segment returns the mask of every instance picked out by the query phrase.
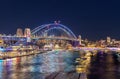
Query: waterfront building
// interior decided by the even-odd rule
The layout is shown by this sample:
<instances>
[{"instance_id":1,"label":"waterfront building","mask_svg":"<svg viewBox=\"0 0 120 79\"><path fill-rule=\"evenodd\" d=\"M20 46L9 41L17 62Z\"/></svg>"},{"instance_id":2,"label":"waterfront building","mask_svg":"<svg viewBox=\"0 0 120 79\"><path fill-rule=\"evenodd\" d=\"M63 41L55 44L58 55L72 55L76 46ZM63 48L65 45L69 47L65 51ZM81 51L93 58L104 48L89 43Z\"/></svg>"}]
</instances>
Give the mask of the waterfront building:
<instances>
[{"instance_id":1,"label":"waterfront building","mask_svg":"<svg viewBox=\"0 0 120 79\"><path fill-rule=\"evenodd\" d=\"M18 37L22 37L23 35L23 30L20 28L18 28L16 34Z\"/></svg>"},{"instance_id":2,"label":"waterfront building","mask_svg":"<svg viewBox=\"0 0 120 79\"><path fill-rule=\"evenodd\" d=\"M3 46L4 42L4 41L1 37L0 39L0 46Z\"/></svg>"},{"instance_id":3,"label":"waterfront building","mask_svg":"<svg viewBox=\"0 0 120 79\"><path fill-rule=\"evenodd\" d=\"M31 42L31 32L30 28L25 28L24 35L26 38L27 36L27 42Z\"/></svg>"},{"instance_id":4,"label":"waterfront building","mask_svg":"<svg viewBox=\"0 0 120 79\"><path fill-rule=\"evenodd\" d=\"M27 37L31 37L31 32L30 28L25 28L24 32L24 36Z\"/></svg>"},{"instance_id":5,"label":"waterfront building","mask_svg":"<svg viewBox=\"0 0 120 79\"><path fill-rule=\"evenodd\" d=\"M81 35L78 36L79 44L80 46L81 44L81 40L82 42Z\"/></svg>"},{"instance_id":6,"label":"waterfront building","mask_svg":"<svg viewBox=\"0 0 120 79\"><path fill-rule=\"evenodd\" d=\"M106 42L107 40L107 44L110 44L111 40L110 36L109 38L108 36Z\"/></svg>"}]
</instances>

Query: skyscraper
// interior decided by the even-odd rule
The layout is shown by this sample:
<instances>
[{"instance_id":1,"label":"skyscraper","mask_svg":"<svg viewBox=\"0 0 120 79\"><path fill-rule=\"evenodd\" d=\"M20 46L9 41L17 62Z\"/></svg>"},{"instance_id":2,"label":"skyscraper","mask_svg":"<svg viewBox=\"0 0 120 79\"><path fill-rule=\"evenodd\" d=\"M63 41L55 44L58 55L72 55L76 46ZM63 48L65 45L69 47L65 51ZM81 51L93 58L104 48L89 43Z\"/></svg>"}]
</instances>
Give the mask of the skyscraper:
<instances>
[{"instance_id":1,"label":"skyscraper","mask_svg":"<svg viewBox=\"0 0 120 79\"><path fill-rule=\"evenodd\" d=\"M81 44L81 40L82 42L81 35L78 36L79 44L80 46Z\"/></svg>"},{"instance_id":2,"label":"skyscraper","mask_svg":"<svg viewBox=\"0 0 120 79\"><path fill-rule=\"evenodd\" d=\"M109 45L111 41L111 38L109 37L107 37L107 40L106 40Z\"/></svg>"},{"instance_id":3,"label":"skyscraper","mask_svg":"<svg viewBox=\"0 0 120 79\"><path fill-rule=\"evenodd\" d=\"M26 37L31 37L31 32L30 28L25 28L24 35Z\"/></svg>"},{"instance_id":4,"label":"skyscraper","mask_svg":"<svg viewBox=\"0 0 120 79\"><path fill-rule=\"evenodd\" d=\"M18 28L16 34L18 37L22 37L23 36L23 32L21 28Z\"/></svg>"},{"instance_id":5,"label":"skyscraper","mask_svg":"<svg viewBox=\"0 0 120 79\"><path fill-rule=\"evenodd\" d=\"M31 32L30 28L25 28L24 35L26 38L27 36L27 42L31 42Z\"/></svg>"}]
</instances>

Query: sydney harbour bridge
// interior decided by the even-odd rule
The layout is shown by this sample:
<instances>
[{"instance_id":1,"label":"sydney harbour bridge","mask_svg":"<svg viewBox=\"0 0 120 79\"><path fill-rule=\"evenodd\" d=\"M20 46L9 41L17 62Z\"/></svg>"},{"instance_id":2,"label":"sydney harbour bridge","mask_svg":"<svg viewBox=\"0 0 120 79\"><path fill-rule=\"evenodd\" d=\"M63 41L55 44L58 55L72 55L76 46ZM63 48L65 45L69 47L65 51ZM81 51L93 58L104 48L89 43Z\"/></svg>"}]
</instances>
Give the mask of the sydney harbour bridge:
<instances>
[{"instance_id":1,"label":"sydney harbour bridge","mask_svg":"<svg viewBox=\"0 0 120 79\"><path fill-rule=\"evenodd\" d=\"M43 42L48 44L51 43L62 43L64 42L68 44L68 43L72 45L73 46L74 46L78 45L80 40L79 40L73 32L66 26L62 24L56 22L54 23L48 24L44 24L35 28L36 29L31 30L28 28L25 30L24 35L17 34L13 36L14 35L1 35L0 37L5 41L16 41L15 43L19 44L17 43L20 41L24 41L24 43L27 42L25 43L33 41L39 43Z\"/></svg>"},{"instance_id":2,"label":"sydney harbour bridge","mask_svg":"<svg viewBox=\"0 0 120 79\"><path fill-rule=\"evenodd\" d=\"M47 38L45 37L50 38L55 38L58 39L56 38L61 39L74 40L78 39L77 38L73 32L67 27L61 24L57 24L53 23L54 24L48 24L42 25L32 30L32 35L34 35L40 38Z\"/></svg>"},{"instance_id":3,"label":"sydney harbour bridge","mask_svg":"<svg viewBox=\"0 0 120 79\"><path fill-rule=\"evenodd\" d=\"M57 43L61 44L63 47L64 45L62 45L64 43L66 45L67 44L71 44L73 46L79 45L77 44L79 43L77 38L73 32L67 27L61 24L57 23L53 23L51 24L45 24L38 27L32 30L31 32L33 36L32 35L32 39L37 40L44 40L45 39L47 44L50 43L54 44Z\"/></svg>"},{"instance_id":4,"label":"sydney harbour bridge","mask_svg":"<svg viewBox=\"0 0 120 79\"><path fill-rule=\"evenodd\" d=\"M2 37L2 40L6 43L8 44L6 45L17 45L17 46L21 44L26 45L29 43L32 43L33 46L34 44L39 46L42 45L42 46L47 45L51 45L51 44L55 46L56 44L63 48L69 46L75 47L81 45L81 37L77 37L68 27L62 24L55 22L54 23L46 24L41 25L37 27L32 30L29 29L31 28L26 28L23 35L23 32L22 34L20 30L17 31L16 35L0 35L0 40ZM103 49L105 48L100 48L94 47L96 48L89 48L85 47L81 49L88 50L92 50L90 49L94 50ZM108 48L106 49L113 50L119 50L119 48Z\"/></svg>"}]
</instances>

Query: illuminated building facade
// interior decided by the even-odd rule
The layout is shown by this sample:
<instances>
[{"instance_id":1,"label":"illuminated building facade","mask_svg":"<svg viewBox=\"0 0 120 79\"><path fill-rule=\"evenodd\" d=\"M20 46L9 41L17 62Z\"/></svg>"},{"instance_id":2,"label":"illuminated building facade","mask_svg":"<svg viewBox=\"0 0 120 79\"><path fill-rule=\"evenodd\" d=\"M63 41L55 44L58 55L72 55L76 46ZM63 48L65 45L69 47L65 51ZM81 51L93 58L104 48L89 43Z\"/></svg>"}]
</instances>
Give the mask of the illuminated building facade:
<instances>
[{"instance_id":1,"label":"illuminated building facade","mask_svg":"<svg viewBox=\"0 0 120 79\"><path fill-rule=\"evenodd\" d=\"M25 28L24 35L26 37L31 37L31 32L30 28Z\"/></svg>"},{"instance_id":2,"label":"illuminated building facade","mask_svg":"<svg viewBox=\"0 0 120 79\"><path fill-rule=\"evenodd\" d=\"M81 40L82 42L81 35L78 36L79 44L80 46L81 44Z\"/></svg>"},{"instance_id":3,"label":"illuminated building facade","mask_svg":"<svg viewBox=\"0 0 120 79\"><path fill-rule=\"evenodd\" d=\"M31 42L31 37L30 39L31 35L31 31L30 28L25 28L24 35L26 38L27 36L27 42Z\"/></svg>"},{"instance_id":4,"label":"illuminated building facade","mask_svg":"<svg viewBox=\"0 0 120 79\"><path fill-rule=\"evenodd\" d=\"M0 37L0 45L1 47L4 43L3 39Z\"/></svg>"},{"instance_id":5,"label":"illuminated building facade","mask_svg":"<svg viewBox=\"0 0 120 79\"><path fill-rule=\"evenodd\" d=\"M16 34L18 37L22 37L23 36L23 32L21 28L18 28Z\"/></svg>"},{"instance_id":6,"label":"illuminated building facade","mask_svg":"<svg viewBox=\"0 0 120 79\"><path fill-rule=\"evenodd\" d=\"M109 37L107 37L107 43L110 44L111 40L111 38Z\"/></svg>"}]
</instances>

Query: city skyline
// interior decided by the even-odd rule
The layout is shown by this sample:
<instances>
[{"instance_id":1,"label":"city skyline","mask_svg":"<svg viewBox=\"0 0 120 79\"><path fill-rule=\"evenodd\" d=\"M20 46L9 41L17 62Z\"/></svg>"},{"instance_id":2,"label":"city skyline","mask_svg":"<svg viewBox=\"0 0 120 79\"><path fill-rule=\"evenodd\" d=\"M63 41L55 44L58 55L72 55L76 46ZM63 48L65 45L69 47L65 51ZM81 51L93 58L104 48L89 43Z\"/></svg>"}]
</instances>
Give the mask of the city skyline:
<instances>
[{"instance_id":1,"label":"city skyline","mask_svg":"<svg viewBox=\"0 0 120 79\"><path fill-rule=\"evenodd\" d=\"M120 1L114 0L1 0L0 3L0 79L58 79L120 79L120 31L119 33L120 27Z\"/></svg>"},{"instance_id":2,"label":"city skyline","mask_svg":"<svg viewBox=\"0 0 120 79\"><path fill-rule=\"evenodd\" d=\"M28 28L34 29L34 28L43 24L50 23L54 22L56 20L60 20L62 24L66 25L69 28L76 34L76 36L80 35L84 38L87 38L91 40L98 40L102 38L107 38L105 37L109 36L116 39L120 39L119 33L120 25L119 20L120 22L120 14L119 16L120 11L119 10L120 6L118 3L120 2L110 1L106 1L108 0L102 1L82 1L76 0L78 1L66 0L67 1L59 0L50 0L52 1L47 0L43 0L39 1L40 0L34 1L30 0L22 1L24 0L18 1L13 0L11 1L7 0L5 1L1 1L0 5L1 9L0 20L0 24L1 30L0 28L0 33L10 34L14 34L15 33L17 28L23 28L21 29Z\"/></svg>"},{"instance_id":3,"label":"city skyline","mask_svg":"<svg viewBox=\"0 0 120 79\"><path fill-rule=\"evenodd\" d=\"M20 28L22 27L18 27L14 33L13 32L8 34L2 33L0 34L4 35L8 35L6 36L12 35L23 36L24 36L24 33L27 28L28 27ZM86 37L83 36L82 39L86 40L86 39L90 41L95 41L104 40L108 37L109 37L113 39L120 40L120 39L116 38L118 39L114 38L114 35L113 37L109 36L106 36L102 38L96 39L90 39ZM78 36L75 34L76 37L79 38L79 34ZM33 30L35 29L28 28L28 29ZM55 21L52 23L56 22L58 21ZM71 28L70 30L72 31ZM60 22L59 24L61 24ZM40 26L42 26L41 24ZM43 23L43 25L44 25L44 24ZM67 27L67 26L66 25L66 27ZM23 33L23 31L24 31L24 32ZM73 31L73 33L74 33L74 32ZM19 35L19 34L20 34L21 35ZM80 36L81 36L81 35L80 34Z\"/></svg>"},{"instance_id":4,"label":"city skyline","mask_svg":"<svg viewBox=\"0 0 120 79\"><path fill-rule=\"evenodd\" d=\"M5 36L3 35L8 36L13 36L22 37L26 37L26 35L30 35L28 36L31 37L33 36L34 38L34 33L33 35L31 31L34 31L38 29L35 29L42 26L42 27L46 26L49 30L50 28L49 27L51 26L48 27L47 25L52 25L52 24L57 26L57 27L63 24L60 23L60 21L54 21L54 23L48 24L44 24L35 28L31 30L30 28L23 28L25 29L21 28L17 28L16 31L16 33L12 35L13 34L0 34L1 35ZM107 36L103 38L96 40L91 40L88 38L84 38L80 35L77 36L73 33L75 32L72 32L72 30L67 27L68 26L62 25L71 31L74 35L75 35L76 39L80 39L79 38L82 40L87 40L92 42L95 41L93 42L105 41L105 39L107 43L107 39L111 40L112 42L112 40L117 41L119 41L119 39L116 39L109 36ZM57 34L57 31L60 31L55 29ZM54 27L55 26L51 27L54 28ZM27 30L28 30L28 31L27 32ZM30 34L27 34L28 33ZM48 36L49 38L49 35Z\"/></svg>"}]
</instances>

